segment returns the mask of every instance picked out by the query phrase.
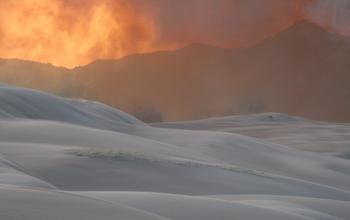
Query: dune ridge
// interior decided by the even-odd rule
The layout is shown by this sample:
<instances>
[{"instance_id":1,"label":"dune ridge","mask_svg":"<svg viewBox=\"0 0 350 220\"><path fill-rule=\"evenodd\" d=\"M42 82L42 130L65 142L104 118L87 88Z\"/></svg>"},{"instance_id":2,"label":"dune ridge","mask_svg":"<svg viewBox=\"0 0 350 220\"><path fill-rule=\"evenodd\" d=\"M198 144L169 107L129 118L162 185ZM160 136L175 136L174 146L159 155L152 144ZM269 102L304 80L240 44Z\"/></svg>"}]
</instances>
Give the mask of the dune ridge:
<instances>
[{"instance_id":1,"label":"dune ridge","mask_svg":"<svg viewBox=\"0 0 350 220\"><path fill-rule=\"evenodd\" d=\"M329 136L328 143L350 140L347 134L350 128L349 124L324 123L277 113L270 113L174 123L146 124L125 113L103 104L87 101L68 100L41 92L0 84L0 219L7 219L145 219L271 219L329 220L349 219L350 195L350 160L332 155L309 150L301 145L275 143L268 141L279 139L290 144L293 136L300 137L299 128L303 128L304 138L300 140L316 149L321 136L327 131ZM282 128L287 129L276 134L267 132Z\"/></svg>"}]
</instances>

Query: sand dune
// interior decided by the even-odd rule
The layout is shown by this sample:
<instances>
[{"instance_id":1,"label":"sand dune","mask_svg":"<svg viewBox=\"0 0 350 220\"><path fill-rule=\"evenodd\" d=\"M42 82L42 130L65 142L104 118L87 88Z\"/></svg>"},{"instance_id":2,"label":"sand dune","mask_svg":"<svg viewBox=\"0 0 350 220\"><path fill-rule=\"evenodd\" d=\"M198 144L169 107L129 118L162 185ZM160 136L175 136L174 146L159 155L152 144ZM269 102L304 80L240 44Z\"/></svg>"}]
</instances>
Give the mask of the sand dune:
<instances>
[{"instance_id":1,"label":"sand dune","mask_svg":"<svg viewBox=\"0 0 350 220\"><path fill-rule=\"evenodd\" d=\"M0 83L1 101L1 106L0 117L4 120L9 120L17 118L22 119L50 120L66 122L91 127L103 128L111 126L109 123L120 122L138 125L145 125L143 122L123 112L105 105L101 103L85 101L67 100L42 92L34 90L21 88Z\"/></svg>"},{"instance_id":2,"label":"sand dune","mask_svg":"<svg viewBox=\"0 0 350 220\"><path fill-rule=\"evenodd\" d=\"M102 104L86 101L67 100L41 92L0 84L0 198L0 219L178 219L328 219L350 219L349 211L350 191L350 160L309 150L294 146L285 145L280 141L269 141L269 139L281 140L291 144L293 135L316 149L321 137L328 128L333 135L326 143L350 140L346 128L350 127L346 124L323 123L276 113L230 117L178 123L167 123L147 125L125 113ZM270 136L268 131L282 129ZM299 133L298 128L302 129L304 137Z\"/></svg>"},{"instance_id":3,"label":"sand dune","mask_svg":"<svg viewBox=\"0 0 350 220\"><path fill-rule=\"evenodd\" d=\"M350 211L349 207L350 203L348 202L335 200L325 199L318 199L305 197L283 196L277 196L255 195L218 195L214 196L206 196L206 197L218 199L222 200L237 201L247 201L254 200L267 201L265 200L279 202L279 201L292 203L308 207L311 209L320 211L333 216L344 219L349 219Z\"/></svg>"},{"instance_id":4,"label":"sand dune","mask_svg":"<svg viewBox=\"0 0 350 220\"><path fill-rule=\"evenodd\" d=\"M19 166L5 158L4 156L0 155L0 185L10 185L21 186L37 188L50 189L56 190L57 188L50 184L44 181L37 178L35 174Z\"/></svg>"},{"instance_id":5,"label":"sand dune","mask_svg":"<svg viewBox=\"0 0 350 220\"><path fill-rule=\"evenodd\" d=\"M167 219L137 209L118 204L114 204L84 197L74 195L57 191L38 190L26 188L0 187L1 196L0 217L2 219L64 219L68 220L75 219L123 219L142 219L163 220Z\"/></svg>"},{"instance_id":6,"label":"sand dune","mask_svg":"<svg viewBox=\"0 0 350 220\"><path fill-rule=\"evenodd\" d=\"M263 198L253 200L253 196L248 200L243 196L238 197L234 201L234 197L229 200L230 196L222 196L224 199L219 196L212 196L216 199L209 199L205 197L198 197L179 195L152 193L118 192L77 192L77 194L112 202L126 205L157 214L170 219L243 219L270 219L268 218L284 219L341 219L338 217L332 216L322 210L320 211L314 208L313 204L317 204L315 208L320 208L321 204L335 207L340 206L343 208L350 208L350 202L341 202L330 200L315 199L314 203L309 202L304 205L298 204L307 199L300 197L294 197L288 202L283 201L283 198L278 200L273 198L263 200ZM344 210L337 215L345 217L349 212ZM310 203L313 208L309 207ZM288 201L288 197L285 199Z\"/></svg>"},{"instance_id":7,"label":"sand dune","mask_svg":"<svg viewBox=\"0 0 350 220\"><path fill-rule=\"evenodd\" d=\"M154 124L151 125L154 127L208 131L216 131L230 133L241 134L265 140L271 142L294 148L304 151L308 151L326 155L350 159L350 148L348 147L350 143L350 128L349 124L341 123L332 123L316 121L311 121L304 118L293 117L277 113L264 113L258 114L207 119L195 121Z\"/></svg>"}]
</instances>

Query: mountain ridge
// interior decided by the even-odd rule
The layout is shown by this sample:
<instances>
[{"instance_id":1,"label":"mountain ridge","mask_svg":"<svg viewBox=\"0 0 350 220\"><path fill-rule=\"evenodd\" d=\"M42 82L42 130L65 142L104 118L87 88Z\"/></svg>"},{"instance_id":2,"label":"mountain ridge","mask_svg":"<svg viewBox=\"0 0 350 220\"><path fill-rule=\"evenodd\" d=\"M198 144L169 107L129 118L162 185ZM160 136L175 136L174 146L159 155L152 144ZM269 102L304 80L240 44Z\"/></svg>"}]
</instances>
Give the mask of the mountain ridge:
<instances>
[{"instance_id":1,"label":"mountain ridge","mask_svg":"<svg viewBox=\"0 0 350 220\"><path fill-rule=\"evenodd\" d=\"M290 27L274 36L266 38L256 45L249 48L239 48L223 49L218 47L196 43L175 51L161 51L144 54L134 54L115 60L97 60L87 65L70 69L58 68L49 65L43 66L36 64L36 68L20 64L9 66L4 60L0 61L0 80L5 83L40 90L65 97L87 99L102 102L127 112L146 122L192 120L210 117L267 112L278 112L305 117L312 119L342 122L349 122L350 105L344 102L350 97L349 87L350 57L350 37L330 33L318 25L304 20L296 22Z\"/></svg>"}]
</instances>

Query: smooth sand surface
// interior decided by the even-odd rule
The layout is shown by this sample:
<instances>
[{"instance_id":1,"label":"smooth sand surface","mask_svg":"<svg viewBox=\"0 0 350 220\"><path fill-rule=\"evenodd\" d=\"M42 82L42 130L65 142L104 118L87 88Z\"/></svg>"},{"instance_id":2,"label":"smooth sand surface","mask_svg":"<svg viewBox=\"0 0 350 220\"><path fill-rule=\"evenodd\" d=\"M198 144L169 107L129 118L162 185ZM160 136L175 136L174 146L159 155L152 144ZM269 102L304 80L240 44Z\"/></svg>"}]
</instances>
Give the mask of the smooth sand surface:
<instances>
[{"instance_id":1,"label":"smooth sand surface","mask_svg":"<svg viewBox=\"0 0 350 220\"><path fill-rule=\"evenodd\" d=\"M84 101L68 100L32 90L0 84L0 219L203 219L350 219L350 161L346 157L349 146L338 144L350 142L349 125L318 122L276 113L218 118L197 121L146 125L128 114L99 103ZM330 145L326 147L319 145L323 141Z\"/></svg>"},{"instance_id":2,"label":"smooth sand surface","mask_svg":"<svg viewBox=\"0 0 350 220\"><path fill-rule=\"evenodd\" d=\"M205 119L196 121L161 123L155 123L151 125L154 127L180 129L206 131L215 131L240 134L249 136L305 151L313 152L348 159L350 159L350 125L347 124L311 121L304 118L290 116L278 113L265 113L257 114Z\"/></svg>"},{"instance_id":3,"label":"smooth sand surface","mask_svg":"<svg viewBox=\"0 0 350 220\"><path fill-rule=\"evenodd\" d=\"M205 197L218 199L222 200L235 201L243 201L247 202L252 201L258 200L256 201L266 201L266 200L278 202L285 202L292 203L308 207L315 210L326 213L326 214L338 217L344 219L349 219L350 213L350 202L341 201L337 200L324 199L304 197L286 196L279 196L257 195L214 195L210 196Z\"/></svg>"},{"instance_id":4,"label":"smooth sand surface","mask_svg":"<svg viewBox=\"0 0 350 220\"><path fill-rule=\"evenodd\" d=\"M202 197L198 197L179 195L148 193L122 192L79 192L78 194L117 203L122 204L156 214L171 219L191 219L195 220L218 219L287 219L309 219L310 217L314 219L340 219L307 207L292 203L275 202L272 200L265 200L262 204L252 200L246 201L234 201L234 202L216 199L211 199Z\"/></svg>"},{"instance_id":5,"label":"smooth sand surface","mask_svg":"<svg viewBox=\"0 0 350 220\"><path fill-rule=\"evenodd\" d=\"M38 190L25 188L0 187L1 200L0 213L0 219L65 219L69 220L76 219L89 219L93 220L100 219L136 219L163 220L166 219L150 213L119 204L106 202L95 199L78 196L57 191Z\"/></svg>"}]
</instances>

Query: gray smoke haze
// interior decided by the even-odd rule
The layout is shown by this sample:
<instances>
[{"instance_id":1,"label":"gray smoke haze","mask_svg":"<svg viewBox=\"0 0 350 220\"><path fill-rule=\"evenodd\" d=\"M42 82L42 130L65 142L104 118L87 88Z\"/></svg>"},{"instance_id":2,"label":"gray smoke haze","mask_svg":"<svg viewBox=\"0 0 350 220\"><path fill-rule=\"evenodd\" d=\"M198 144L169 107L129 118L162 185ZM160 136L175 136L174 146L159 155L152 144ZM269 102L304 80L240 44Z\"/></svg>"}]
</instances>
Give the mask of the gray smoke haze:
<instances>
[{"instance_id":1,"label":"gray smoke haze","mask_svg":"<svg viewBox=\"0 0 350 220\"><path fill-rule=\"evenodd\" d=\"M335 32L344 35L350 35L350 1L346 0L320 0L318 1L312 2L305 6L304 9L305 12L308 16L310 20L321 25L323 27L332 32Z\"/></svg>"}]
</instances>

